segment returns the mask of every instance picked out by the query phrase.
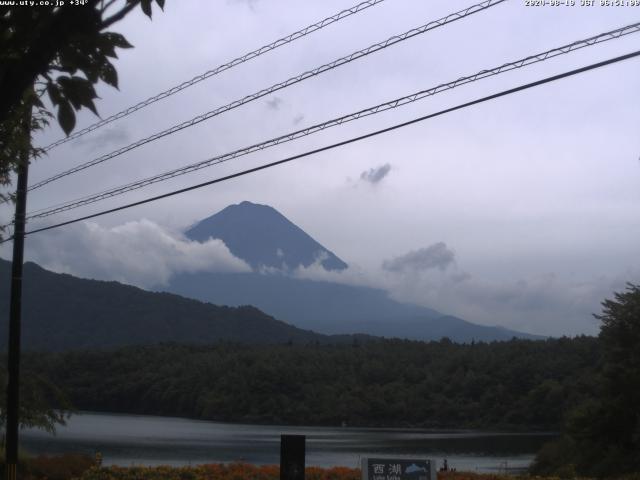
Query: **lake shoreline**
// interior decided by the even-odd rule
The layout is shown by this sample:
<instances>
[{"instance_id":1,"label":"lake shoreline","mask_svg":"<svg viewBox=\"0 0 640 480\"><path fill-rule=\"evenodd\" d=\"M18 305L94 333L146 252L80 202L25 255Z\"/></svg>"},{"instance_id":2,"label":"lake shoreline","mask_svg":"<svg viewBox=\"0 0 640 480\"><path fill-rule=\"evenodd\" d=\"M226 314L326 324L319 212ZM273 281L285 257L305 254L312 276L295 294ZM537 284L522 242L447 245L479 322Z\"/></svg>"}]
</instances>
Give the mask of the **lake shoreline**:
<instances>
[{"instance_id":1,"label":"lake shoreline","mask_svg":"<svg viewBox=\"0 0 640 480\"><path fill-rule=\"evenodd\" d=\"M441 464L446 457L452 467L480 472L496 472L507 467L521 470L527 468L542 445L554 436L538 433L440 429L292 426L273 426L225 423L169 417L78 412L69 419L66 426L59 428L55 436L33 429L22 431L21 446L33 455L58 455L66 453L78 453L92 456L101 451L105 465L129 466L134 465L156 466L161 465L179 466L216 463L245 462L257 465L278 464L281 434L306 435L307 465L323 467L342 466L356 468L363 456L398 456L437 459Z\"/></svg>"},{"instance_id":2,"label":"lake shoreline","mask_svg":"<svg viewBox=\"0 0 640 480\"><path fill-rule=\"evenodd\" d=\"M123 410L119 411L78 410L71 412L71 415L82 414L121 415L167 419L181 419L185 420L209 422L228 425L247 426L279 427L340 428L349 428L379 430L401 430L461 432L489 432L499 434L519 434L549 436L560 436L560 430L553 430L541 429L535 426L527 427L519 425L475 425L459 426L433 423L415 424L410 423L348 424L314 423L289 423L282 421L263 421L253 418L235 421L221 419L157 414L135 412Z\"/></svg>"}]
</instances>

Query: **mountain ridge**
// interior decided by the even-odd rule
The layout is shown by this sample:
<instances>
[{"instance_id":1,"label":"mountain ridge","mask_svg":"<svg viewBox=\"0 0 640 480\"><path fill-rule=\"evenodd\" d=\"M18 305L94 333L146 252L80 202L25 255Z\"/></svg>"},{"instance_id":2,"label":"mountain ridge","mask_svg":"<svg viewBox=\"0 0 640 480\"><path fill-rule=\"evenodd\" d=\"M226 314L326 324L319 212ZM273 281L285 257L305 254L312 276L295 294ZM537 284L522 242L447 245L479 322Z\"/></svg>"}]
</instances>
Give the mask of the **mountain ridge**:
<instances>
[{"instance_id":1,"label":"mountain ridge","mask_svg":"<svg viewBox=\"0 0 640 480\"><path fill-rule=\"evenodd\" d=\"M424 307L397 302L389 297L385 291L371 288L304 279L297 279L283 275L255 273L200 273L174 275L168 286L159 289L199 300L230 305L251 304L275 317L299 328L308 329L328 335L363 333L376 336L424 341L439 340L445 336L456 342L489 341L505 341L513 338L540 339L544 337L518 332L501 327L480 325Z\"/></svg>"},{"instance_id":2,"label":"mountain ridge","mask_svg":"<svg viewBox=\"0 0 640 480\"><path fill-rule=\"evenodd\" d=\"M167 342L191 344L212 344L220 341L251 344L314 343L350 343L356 338L366 340L368 336L328 336L294 327L272 317L252 306L231 307L214 305L165 292L151 292L117 282L83 279L71 275L51 272L32 262L24 264L22 340L24 350L59 351L73 349L104 349L133 345L149 345ZM0 348L6 346L11 262L0 259Z\"/></svg>"}]
</instances>

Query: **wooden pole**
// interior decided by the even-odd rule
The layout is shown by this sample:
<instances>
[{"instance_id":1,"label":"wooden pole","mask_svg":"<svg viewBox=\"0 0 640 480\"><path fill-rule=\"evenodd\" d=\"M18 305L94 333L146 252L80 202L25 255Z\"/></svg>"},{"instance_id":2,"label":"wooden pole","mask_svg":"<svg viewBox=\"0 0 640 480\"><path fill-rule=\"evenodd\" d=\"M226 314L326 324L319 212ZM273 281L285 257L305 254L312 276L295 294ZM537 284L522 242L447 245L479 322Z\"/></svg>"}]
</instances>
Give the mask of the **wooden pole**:
<instances>
[{"instance_id":1,"label":"wooden pole","mask_svg":"<svg viewBox=\"0 0 640 480\"><path fill-rule=\"evenodd\" d=\"M20 361L21 333L22 292L25 220L28 179L29 153L28 147L22 152L18 168L14 224L10 308L8 343L8 373L7 396L6 441L5 443L6 475L6 480L17 480L19 417ZM29 146L30 144L30 133L31 113L29 108L25 126Z\"/></svg>"}]
</instances>

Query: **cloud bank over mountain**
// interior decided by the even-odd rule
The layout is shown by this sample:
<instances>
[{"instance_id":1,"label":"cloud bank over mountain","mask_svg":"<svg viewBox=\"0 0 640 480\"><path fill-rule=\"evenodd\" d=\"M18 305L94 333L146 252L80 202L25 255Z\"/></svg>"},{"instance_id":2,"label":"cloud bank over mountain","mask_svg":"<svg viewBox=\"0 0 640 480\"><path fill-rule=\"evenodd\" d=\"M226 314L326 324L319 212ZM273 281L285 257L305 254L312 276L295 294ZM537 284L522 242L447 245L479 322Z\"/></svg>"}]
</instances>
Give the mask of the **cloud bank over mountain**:
<instances>
[{"instance_id":1,"label":"cloud bank over mountain","mask_svg":"<svg viewBox=\"0 0 640 480\"><path fill-rule=\"evenodd\" d=\"M259 272L265 275L286 275L296 278L385 290L395 300L435 309L484 325L501 325L511 329L546 335L597 334L599 323L591 315L600 312L600 301L623 289L627 279L640 277L639 271L629 271L617 276L609 275L577 280L551 272L536 275L524 274L514 281L487 278L465 268L465 258L459 259L451 247L442 241L416 248L380 262L377 267L349 264L348 268L327 270L325 257L318 256L313 264L283 269L252 268L248 263L233 254L221 239L192 240L148 220L142 220L108 228L92 223L86 223L30 237L28 241L28 258L51 270L89 278L118 281L146 288L167 285L173 277L184 273L215 272L220 273Z\"/></svg>"},{"instance_id":2,"label":"cloud bank over mountain","mask_svg":"<svg viewBox=\"0 0 640 480\"><path fill-rule=\"evenodd\" d=\"M432 244L383 261L378 268L363 269L359 266L350 264L349 268L342 271L327 272L317 263L305 268L300 266L293 274L299 278L383 289L395 300L423 306L450 313L482 325L499 325L530 333L556 336L583 334L597 334L599 322L592 315L601 311L600 301L611 297L614 291L623 291L626 279L640 277L640 272L633 270L617 276L600 276L578 281L552 273L524 276L515 282L491 280L469 272L461 268L453 251L442 241Z\"/></svg>"},{"instance_id":3,"label":"cloud bank over mountain","mask_svg":"<svg viewBox=\"0 0 640 480\"><path fill-rule=\"evenodd\" d=\"M111 229L89 222L35 236L29 239L28 258L46 268L61 273L67 273L86 278L117 281L142 287L166 284L172 275L179 273L204 271L221 272L244 272L252 270L244 261L232 255L222 240L210 239L202 243L189 240L178 233L172 232L149 220L131 221Z\"/></svg>"}]
</instances>

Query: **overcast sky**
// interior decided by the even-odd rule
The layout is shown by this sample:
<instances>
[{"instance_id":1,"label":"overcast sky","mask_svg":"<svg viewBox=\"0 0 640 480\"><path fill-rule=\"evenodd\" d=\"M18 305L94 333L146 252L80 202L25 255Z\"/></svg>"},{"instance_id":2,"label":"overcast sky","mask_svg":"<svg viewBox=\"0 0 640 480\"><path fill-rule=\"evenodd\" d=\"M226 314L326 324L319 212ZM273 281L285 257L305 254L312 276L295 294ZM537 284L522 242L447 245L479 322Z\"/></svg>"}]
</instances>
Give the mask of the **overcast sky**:
<instances>
[{"instance_id":1,"label":"overcast sky","mask_svg":"<svg viewBox=\"0 0 640 480\"><path fill-rule=\"evenodd\" d=\"M640 282L640 121L640 60L635 59L469 108L377 137L228 182L27 239L27 257L54 269L95 278L111 278L144 286L165 282L172 272L202 268L247 269L219 243L193 249L179 232L230 204L247 200L273 206L351 266L340 276L309 269L299 275L381 287L400 300L416 302L476 322L550 335L597 334L599 302L629 282ZM88 170L34 191L29 196L29 212L194 162L561 45L639 21L640 7L579 7L526 7L524 0L510 0L488 10L437 29L271 95ZM163 14L156 9L152 22L137 11L115 27L136 47L119 54L120 91L101 85L98 110L105 117L253 49L355 4L355 0L168 0ZM56 149L31 167L30 183L39 180L364 47L473 4L473 0L387 0L377 6L217 76L131 116ZM640 34L635 34L449 91L402 108L371 117L98 204L32 223L32 228L72 218L244 169L355 136L531 81L639 49ZM55 125L37 139L44 145L63 136ZM79 115L79 128L96 121L90 112ZM180 252L168 260L162 251Z\"/></svg>"}]
</instances>

